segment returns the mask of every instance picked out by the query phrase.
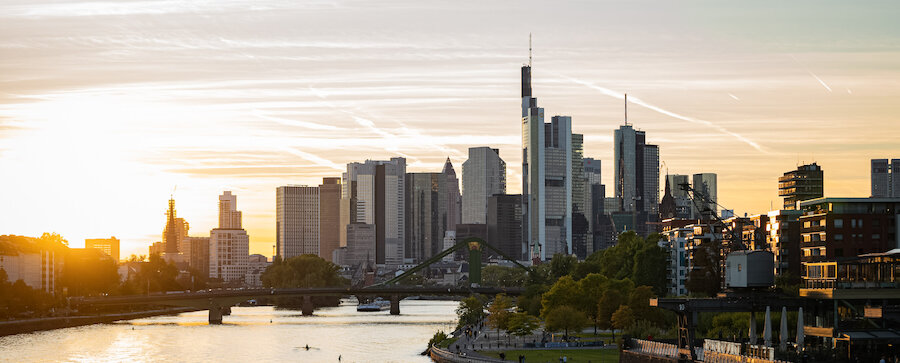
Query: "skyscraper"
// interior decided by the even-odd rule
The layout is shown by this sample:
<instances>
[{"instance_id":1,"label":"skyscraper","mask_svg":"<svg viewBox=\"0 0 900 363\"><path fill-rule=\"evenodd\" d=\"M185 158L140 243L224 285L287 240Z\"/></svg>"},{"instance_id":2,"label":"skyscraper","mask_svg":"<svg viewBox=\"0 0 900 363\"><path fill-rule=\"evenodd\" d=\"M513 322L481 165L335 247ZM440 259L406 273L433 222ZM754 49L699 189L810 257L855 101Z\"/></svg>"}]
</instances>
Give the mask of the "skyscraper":
<instances>
[{"instance_id":1,"label":"skyscraper","mask_svg":"<svg viewBox=\"0 0 900 363\"><path fill-rule=\"evenodd\" d=\"M675 215L671 218L687 219L694 218L694 207L687 190L683 189L683 185L687 185L690 186L691 182L688 175L674 174L668 174L666 177L666 184L667 182L674 201L675 209Z\"/></svg>"},{"instance_id":2,"label":"skyscraper","mask_svg":"<svg viewBox=\"0 0 900 363\"><path fill-rule=\"evenodd\" d=\"M646 143L646 135L644 131L638 130L627 124L627 117L624 125L614 132L615 184L615 196L619 211L630 213L634 215L633 229L640 234L648 234L651 230L646 222L656 222L658 218L659 196L659 153L658 146Z\"/></svg>"},{"instance_id":3,"label":"skyscraper","mask_svg":"<svg viewBox=\"0 0 900 363\"><path fill-rule=\"evenodd\" d=\"M447 231L454 231L456 226L462 219L462 197L460 191L460 184L453 166L449 158L447 158L442 171L440 175L438 188L439 192L438 220L440 225L440 231L441 239L444 237Z\"/></svg>"},{"instance_id":4,"label":"skyscraper","mask_svg":"<svg viewBox=\"0 0 900 363\"><path fill-rule=\"evenodd\" d=\"M326 177L318 188L319 192L319 256L324 259L333 262L333 251L340 247L340 205L342 188L340 178L332 177Z\"/></svg>"},{"instance_id":5,"label":"skyscraper","mask_svg":"<svg viewBox=\"0 0 900 363\"><path fill-rule=\"evenodd\" d=\"M462 170L463 185L462 208L462 223L469 224L481 224L486 223L487 209L487 200L492 194L506 194L506 163L499 157L499 149L494 149L487 147L474 147L468 149L468 159L463 163Z\"/></svg>"},{"instance_id":6,"label":"skyscraper","mask_svg":"<svg viewBox=\"0 0 900 363\"><path fill-rule=\"evenodd\" d=\"M494 194L488 198L488 204L487 221L486 225L487 231L487 242L500 250L506 255L515 259L519 260L528 258L523 254L522 247L522 225L521 195L499 194ZM484 253L491 255L493 251L484 251Z\"/></svg>"},{"instance_id":7,"label":"skyscraper","mask_svg":"<svg viewBox=\"0 0 900 363\"><path fill-rule=\"evenodd\" d=\"M779 196L784 197L784 210L800 210L799 202L806 200L824 197L823 182L823 170L815 163L806 165L800 166L795 170L786 173L778 179Z\"/></svg>"},{"instance_id":8,"label":"skyscraper","mask_svg":"<svg viewBox=\"0 0 900 363\"><path fill-rule=\"evenodd\" d=\"M405 239L405 198L406 162L405 158L395 157L388 161L368 160L364 163L351 163L347 165L347 172L343 174L342 199L342 223L347 222L341 228L353 223L371 224L375 225L376 244L375 249L375 264L399 265L403 263Z\"/></svg>"},{"instance_id":9,"label":"skyscraper","mask_svg":"<svg viewBox=\"0 0 900 363\"><path fill-rule=\"evenodd\" d=\"M405 258L411 259L415 261L421 261L439 252L442 246L442 239L441 226L439 222L439 180L442 174L436 173L406 173L406 194L405 198L406 204L406 218L405 222L406 232Z\"/></svg>"},{"instance_id":10,"label":"skyscraper","mask_svg":"<svg viewBox=\"0 0 900 363\"><path fill-rule=\"evenodd\" d=\"M242 229L241 223L242 217L240 211L236 211L236 196L229 191L225 191L219 198L219 228L228 229Z\"/></svg>"},{"instance_id":11,"label":"skyscraper","mask_svg":"<svg viewBox=\"0 0 900 363\"><path fill-rule=\"evenodd\" d=\"M319 231L320 221L320 199L319 188L306 186L281 186L276 189L276 254L282 258L286 259L304 254L320 254L320 235Z\"/></svg>"},{"instance_id":12,"label":"skyscraper","mask_svg":"<svg viewBox=\"0 0 900 363\"><path fill-rule=\"evenodd\" d=\"M574 254L579 258L584 260L593 250L593 240L589 239L590 213L585 199L586 191L586 176L584 170L583 143L583 134L571 134L570 169L568 177L571 182L571 204L572 208L569 219L570 223L569 228L571 232L571 247L568 252Z\"/></svg>"},{"instance_id":13,"label":"skyscraper","mask_svg":"<svg viewBox=\"0 0 900 363\"><path fill-rule=\"evenodd\" d=\"M885 159L871 159L871 197L891 197L896 198L900 197L900 159Z\"/></svg>"},{"instance_id":14,"label":"skyscraper","mask_svg":"<svg viewBox=\"0 0 900 363\"><path fill-rule=\"evenodd\" d=\"M692 187L695 192L695 203L693 217L704 220L709 220L714 219L713 215L717 213L718 209L717 188L717 174L713 173L698 173L693 175L693 183ZM700 199L696 197L699 192L708 198L710 202L704 202Z\"/></svg>"},{"instance_id":15,"label":"skyscraper","mask_svg":"<svg viewBox=\"0 0 900 363\"><path fill-rule=\"evenodd\" d=\"M188 237L189 225L183 218L177 218L174 199L170 198L169 203L169 207L167 211L167 222L163 232L162 239L165 254L169 255L170 258L176 258L177 254L186 250L186 238Z\"/></svg>"},{"instance_id":16,"label":"skyscraper","mask_svg":"<svg viewBox=\"0 0 900 363\"><path fill-rule=\"evenodd\" d=\"M219 228L210 230L209 251L209 266L210 278L218 278L226 282L243 281L248 266L249 250L249 236L241 227L241 213L236 210L236 197L227 191L219 197Z\"/></svg>"},{"instance_id":17,"label":"skyscraper","mask_svg":"<svg viewBox=\"0 0 900 363\"><path fill-rule=\"evenodd\" d=\"M531 63L521 68L522 102L523 160L523 236L526 242L526 247L532 259L547 260L557 253L568 254L573 253L572 219L573 147L572 122L570 116L553 116L550 123L544 123L544 109L537 107L537 99L532 97L531 82Z\"/></svg>"}]
</instances>

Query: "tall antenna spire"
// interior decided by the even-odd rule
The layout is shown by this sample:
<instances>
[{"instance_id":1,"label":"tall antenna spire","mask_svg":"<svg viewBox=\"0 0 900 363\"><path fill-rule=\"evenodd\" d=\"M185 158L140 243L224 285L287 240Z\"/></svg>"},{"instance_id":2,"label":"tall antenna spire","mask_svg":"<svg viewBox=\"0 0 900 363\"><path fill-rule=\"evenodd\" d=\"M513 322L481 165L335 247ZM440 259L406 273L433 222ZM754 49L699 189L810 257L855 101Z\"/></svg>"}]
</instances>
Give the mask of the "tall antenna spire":
<instances>
[{"instance_id":1,"label":"tall antenna spire","mask_svg":"<svg viewBox=\"0 0 900 363\"><path fill-rule=\"evenodd\" d=\"M533 66L532 65L532 35L533 34L529 33L529 67Z\"/></svg>"},{"instance_id":2,"label":"tall antenna spire","mask_svg":"<svg viewBox=\"0 0 900 363\"><path fill-rule=\"evenodd\" d=\"M625 108L625 126L629 125L628 124L627 117L627 93L624 94Z\"/></svg>"}]
</instances>

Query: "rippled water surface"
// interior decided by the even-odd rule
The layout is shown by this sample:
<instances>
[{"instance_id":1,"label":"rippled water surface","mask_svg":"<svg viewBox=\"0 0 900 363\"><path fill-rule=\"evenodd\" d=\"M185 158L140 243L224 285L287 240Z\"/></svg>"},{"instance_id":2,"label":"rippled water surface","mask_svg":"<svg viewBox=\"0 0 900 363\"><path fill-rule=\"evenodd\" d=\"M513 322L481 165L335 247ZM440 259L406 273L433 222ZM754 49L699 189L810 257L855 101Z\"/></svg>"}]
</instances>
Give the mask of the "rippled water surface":
<instances>
[{"instance_id":1,"label":"rippled water surface","mask_svg":"<svg viewBox=\"0 0 900 363\"><path fill-rule=\"evenodd\" d=\"M234 307L231 316L225 316L223 325L208 325L206 311L160 317L0 337L0 361L21 362L49 361L92 362L249 362L255 361L337 362L339 354L344 362L430 362L427 357L419 355L425 348L430 337L438 330L447 330L454 324L457 301L406 300L401 302L401 316L392 316L387 312L357 312L355 301L344 301L340 307L318 309L312 317L301 316L299 311L274 309L270 307Z\"/></svg>"}]
</instances>

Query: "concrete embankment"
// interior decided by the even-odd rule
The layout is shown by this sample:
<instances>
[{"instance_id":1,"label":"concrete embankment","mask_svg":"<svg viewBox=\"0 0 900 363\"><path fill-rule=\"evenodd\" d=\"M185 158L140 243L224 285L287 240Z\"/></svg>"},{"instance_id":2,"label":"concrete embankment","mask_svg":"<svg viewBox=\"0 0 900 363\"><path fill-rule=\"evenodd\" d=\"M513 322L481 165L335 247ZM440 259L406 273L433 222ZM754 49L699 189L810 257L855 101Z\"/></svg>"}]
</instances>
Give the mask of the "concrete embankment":
<instances>
[{"instance_id":1,"label":"concrete embankment","mask_svg":"<svg viewBox=\"0 0 900 363\"><path fill-rule=\"evenodd\" d=\"M167 309L149 310L145 311L87 316L80 316L58 317L31 319L7 321L0 322L0 336L5 336L9 335L64 328L96 324L101 323L110 323L115 321L137 319L162 315L169 315L201 310L194 308L171 308Z\"/></svg>"},{"instance_id":2,"label":"concrete embankment","mask_svg":"<svg viewBox=\"0 0 900 363\"><path fill-rule=\"evenodd\" d=\"M435 362L440 363L501 363L506 361L486 357L474 356L469 356L455 353L442 349L433 346L429 351L431 359Z\"/></svg>"}]
</instances>

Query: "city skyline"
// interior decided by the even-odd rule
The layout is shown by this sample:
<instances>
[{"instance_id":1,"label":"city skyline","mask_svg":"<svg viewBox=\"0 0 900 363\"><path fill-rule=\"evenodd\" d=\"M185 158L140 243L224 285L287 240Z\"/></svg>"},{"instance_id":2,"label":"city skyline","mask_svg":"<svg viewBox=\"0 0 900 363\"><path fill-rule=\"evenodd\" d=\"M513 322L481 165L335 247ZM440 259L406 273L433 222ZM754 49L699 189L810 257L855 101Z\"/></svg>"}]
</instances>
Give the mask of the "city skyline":
<instances>
[{"instance_id":1,"label":"city skyline","mask_svg":"<svg viewBox=\"0 0 900 363\"><path fill-rule=\"evenodd\" d=\"M243 222L251 239L250 252L270 255L275 241L275 187L290 184L318 185L322 177L339 177L348 162L406 157L409 172L439 172L448 156L456 167L465 162L468 147L497 147L507 164L508 194L521 193L519 66L528 61L526 34L534 32L534 92L549 115L571 115L574 133L584 134L584 156L603 161L603 180L609 196L613 182L613 130L623 125L622 94L629 93L629 124L652 135L650 142L660 146L660 174L717 173L719 202L738 213L763 213L778 207L777 179L785 171L815 161L826 171L825 197L868 197L870 158L896 158L898 55L896 48L900 33L885 8L896 4L866 7L829 3L778 4L778 11L768 9L773 3L718 6L655 4L656 12L647 13L649 2L580 4L582 13L567 4L555 9L546 4L520 7L504 3L459 8L439 3L398 3L383 7L351 2L292 4L262 2L247 16L238 1L186 6L168 3L5 3L0 6L0 74L6 75L0 86L0 169L17 175L0 183L0 214L3 233L34 235L56 231L78 247L88 238L121 238L121 255L146 254L148 244L160 240L169 195L175 193L179 216L191 224L191 235L205 235L218 224L216 197L227 189L242 197ZM466 29L421 31L423 23L451 26L457 16L484 20ZM353 23L372 14L394 20L379 32L368 32L371 22ZM517 20L541 14L546 24L522 24ZM53 19L53 30L42 24Z\"/></svg>"}]
</instances>

